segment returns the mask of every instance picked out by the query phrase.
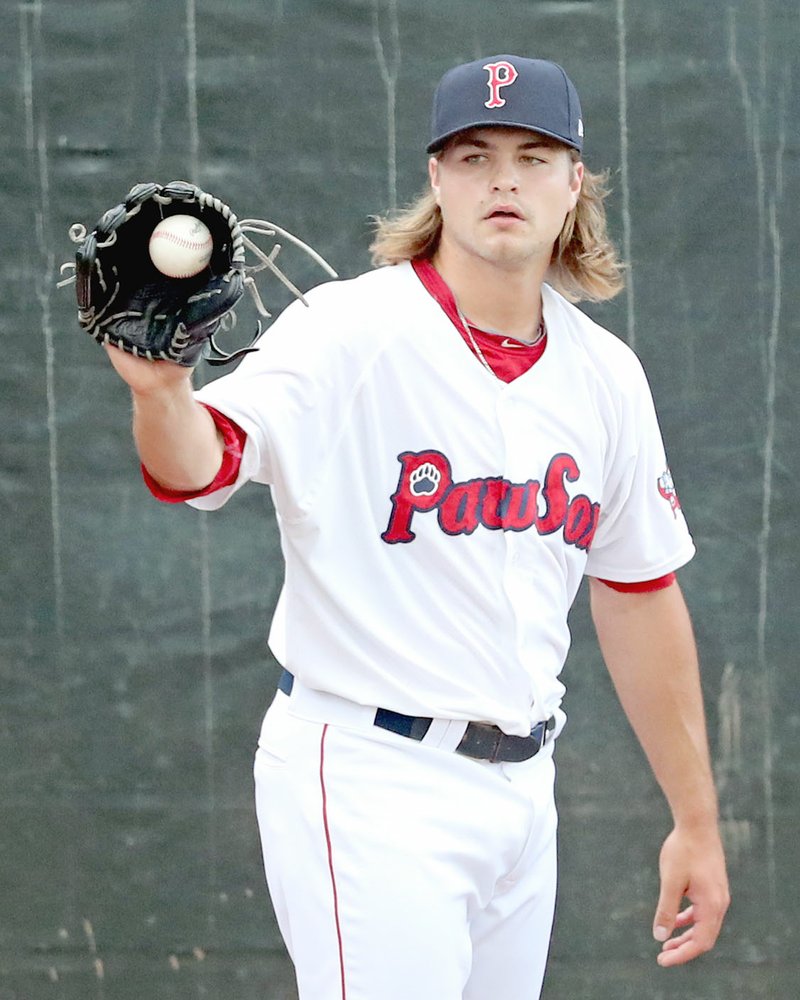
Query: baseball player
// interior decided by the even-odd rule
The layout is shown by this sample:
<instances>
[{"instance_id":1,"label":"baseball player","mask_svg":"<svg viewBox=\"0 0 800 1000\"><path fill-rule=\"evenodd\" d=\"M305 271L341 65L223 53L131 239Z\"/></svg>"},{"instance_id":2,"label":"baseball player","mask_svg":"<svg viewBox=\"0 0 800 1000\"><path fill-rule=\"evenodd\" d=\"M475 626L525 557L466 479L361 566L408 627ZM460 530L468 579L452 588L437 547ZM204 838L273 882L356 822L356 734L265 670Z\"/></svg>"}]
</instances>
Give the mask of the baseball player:
<instances>
[{"instance_id":1,"label":"baseball player","mask_svg":"<svg viewBox=\"0 0 800 1000\"><path fill-rule=\"evenodd\" d=\"M533 1000L541 994L557 888L553 749L565 722L560 674L569 646L567 614L584 577L589 577L592 611L604 660L675 819L660 855L661 890L652 927L663 967L690 961L714 945L729 901L691 624L674 574L695 552L673 484L646 378L632 350L571 303L609 298L621 288L620 267L606 233L603 183L581 161L584 133L578 94L561 67L546 61L501 54L458 66L444 75L434 97L427 192L407 210L380 223L373 248L378 267L356 278L325 283L287 308L237 370L194 392L186 367L108 352L133 391L135 437L151 490L162 499L216 510L249 480L270 487L281 535L286 577L270 632L270 646L285 670L263 723L255 764L256 799L267 881L303 1000Z\"/></svg>"}]
</instances>

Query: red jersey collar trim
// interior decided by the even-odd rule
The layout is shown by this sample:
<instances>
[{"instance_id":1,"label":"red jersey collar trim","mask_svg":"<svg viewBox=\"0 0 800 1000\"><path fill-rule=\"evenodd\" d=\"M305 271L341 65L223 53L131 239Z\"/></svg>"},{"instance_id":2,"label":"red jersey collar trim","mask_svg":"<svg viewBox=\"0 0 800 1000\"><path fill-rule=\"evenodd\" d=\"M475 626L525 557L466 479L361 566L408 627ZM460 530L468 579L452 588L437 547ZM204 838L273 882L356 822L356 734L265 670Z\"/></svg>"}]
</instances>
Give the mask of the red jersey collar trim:
<instances>
[{"instance_id":1,"label":"red jersey collar trim","mask_svg":"<svg viewBox=\"0 0 800 1000\"><path fill-rule=\"evenodd\" d=\"M541 358L547 343L547 334L537 343L528 347L510 349L502 347L497 337L470 324L470 328L495 375L504 382L511 382L528 370ZM412 268L427 291L437 302L451 321L472 353L477 356L462 323L453 292L431 262L426 259L416 259L411 261Z\"/></svg>"}]
</instances>

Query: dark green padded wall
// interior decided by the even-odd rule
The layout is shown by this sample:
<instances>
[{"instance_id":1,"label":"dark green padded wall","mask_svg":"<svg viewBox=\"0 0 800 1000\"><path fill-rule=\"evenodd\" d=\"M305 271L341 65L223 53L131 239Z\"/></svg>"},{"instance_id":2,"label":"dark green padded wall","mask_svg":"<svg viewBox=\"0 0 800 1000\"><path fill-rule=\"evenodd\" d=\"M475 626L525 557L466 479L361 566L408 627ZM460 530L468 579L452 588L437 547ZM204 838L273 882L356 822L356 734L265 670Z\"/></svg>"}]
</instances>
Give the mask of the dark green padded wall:
<instances>
[{"instance_id":1,"label":"dark green padded wall","mask_svg":"<svg viewBox=\"0 0 800 1000\"><path fill-rule=\"evenodd\" d=\"M346 276L368 267L369 216L410 199L423 185L430 95L439 75L456 62L507 51L556 59L567 68L583 97L589 167L612 170L611 226L631 266L628 292L590 313L636 347L650 375L677 484L700 553L680 576L696 622L734 896L730 918L716 952L688 969L660 972L649 932L656 891L655 862L668 814L610 690L581 595L573 617L574 647L565 671L571 722L558 747L563 876L546 1000L747 1000L798 996L798 737L800 733L797 646L798 319L798 127L800 15L796 0L541 0L227 0L30 1L3 4L0 164L3 184L0 489L0 999L5 1000L275 1000L293 996L289 970L264 891L251 797L251 757L260 720L277 678L263 642L282 571L267 493L252 486L215 516L157 504L142 487L130 438L128 397L99 348L77 327L72 289L55 289L72 222L90 224L139 180L192 179L229 201L240 215L270 218L315 246ZM308 283L319 275L287 253L292 275Z\"/></svg>"}]
</instances>

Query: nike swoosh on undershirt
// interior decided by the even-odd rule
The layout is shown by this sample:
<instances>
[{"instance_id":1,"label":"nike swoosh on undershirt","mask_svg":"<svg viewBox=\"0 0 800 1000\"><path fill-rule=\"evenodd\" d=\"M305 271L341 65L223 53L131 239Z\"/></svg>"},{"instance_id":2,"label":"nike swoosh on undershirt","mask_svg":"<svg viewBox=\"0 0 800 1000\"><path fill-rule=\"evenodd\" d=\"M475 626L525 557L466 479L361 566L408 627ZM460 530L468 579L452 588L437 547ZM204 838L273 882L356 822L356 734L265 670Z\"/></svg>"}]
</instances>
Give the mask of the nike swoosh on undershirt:
<instances>
[{"instance_id":1,"label":"nike swoosh on undershirt","mask_svg":"<svg viewBox=\"0 0 800 1000\"><path fill-rule=\"evenodd\" d=\"M530 347L531 345L523 342L511 340L509 338L505 338L500 342L500 347L505 348L521 348Z\"/></svg>"}]
</instances>

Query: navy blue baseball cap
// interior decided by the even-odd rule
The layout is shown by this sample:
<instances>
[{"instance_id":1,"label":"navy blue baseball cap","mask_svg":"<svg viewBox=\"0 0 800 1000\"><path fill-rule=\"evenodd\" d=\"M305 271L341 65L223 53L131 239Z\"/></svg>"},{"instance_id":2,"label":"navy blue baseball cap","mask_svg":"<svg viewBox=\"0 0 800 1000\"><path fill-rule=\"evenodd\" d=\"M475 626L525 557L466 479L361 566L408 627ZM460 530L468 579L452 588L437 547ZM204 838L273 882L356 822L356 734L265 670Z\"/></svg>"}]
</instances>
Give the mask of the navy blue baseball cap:
<instances>
[{"instance_id":1,"label":"navy blue baseball cap","mask_svg":"<svg viewBox=\"0 0 800 1000\"><path fill-rule=\"evenodd\" d=\"M434 94L431 137L427 152L433 153L441 149L450 138L470 127L503 126L529 129L557 140L577 150L582 151L584 132L579 99L576 89L562 67L549 61L506 54L481 59L452 68L442 78Z\"/></svg>"}]
</instances>

